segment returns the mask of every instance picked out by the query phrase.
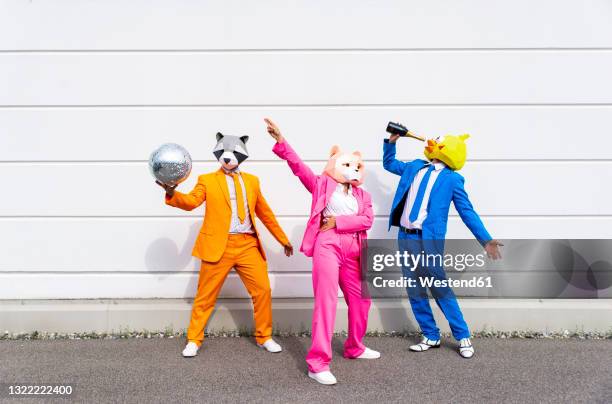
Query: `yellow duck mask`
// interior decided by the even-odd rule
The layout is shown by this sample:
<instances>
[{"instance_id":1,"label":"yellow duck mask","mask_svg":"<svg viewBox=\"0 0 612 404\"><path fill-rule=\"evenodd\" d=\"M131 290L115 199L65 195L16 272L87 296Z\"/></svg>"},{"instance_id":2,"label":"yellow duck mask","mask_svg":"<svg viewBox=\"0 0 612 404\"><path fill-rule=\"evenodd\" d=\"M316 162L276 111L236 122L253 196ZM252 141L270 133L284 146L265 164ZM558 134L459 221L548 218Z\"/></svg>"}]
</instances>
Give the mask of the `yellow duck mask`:
<instances>
[{"instance_id":1,"label":"yellow duck mask","mask_svg":"<svg viewBox=\"0 0 612 404\"><path fill-rule=\"evenodd\" d=\"M450 135L427 140L427 144L424 150L425 157L429 160L437 159L445 163L450 168L455 171L460 170L464 165L466 161L467 153L465 141L471 136L468 134L463 134L458 136Z\"/></svg>"}]
</instances>

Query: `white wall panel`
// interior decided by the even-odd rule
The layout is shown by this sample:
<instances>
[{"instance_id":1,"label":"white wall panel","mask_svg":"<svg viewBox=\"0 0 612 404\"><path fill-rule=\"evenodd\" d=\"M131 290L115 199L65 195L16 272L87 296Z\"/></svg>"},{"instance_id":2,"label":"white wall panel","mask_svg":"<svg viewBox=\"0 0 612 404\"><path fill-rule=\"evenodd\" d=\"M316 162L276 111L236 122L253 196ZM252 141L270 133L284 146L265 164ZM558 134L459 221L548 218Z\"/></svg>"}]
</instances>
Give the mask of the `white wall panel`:
<instances>
[{"instance_id":1,"label":"white wall panel","mask_svg":"<svg viewBox=\"0 0 612 404\"><path fill-rule=\"evenodd\" d=\"M271 151L273 141L264 130L263 117L269 116L275 120L295 148L306 160L322 160L334 142L347 149L360 149L367 160L380 160L382 156L382 139L386 134L384 130L389 120L399 120L416 132L429 136L469 132L472 137L468 142L468 154L471 160L513 160L612 159L612 138L609 134L612 123L612 106L541 106L515 107L493 106L447 107L434 106L430 107L345 107L337 108L319 107L179 108L48 108L0 109L0 161L145 161L152 150L162 143L170 141L184 145L195 160L213 160L214 134L218 131L228 134L247 134L251 136L249 143L250 161L277 159ZM404 158L421 154L423 143L408 139L399 141L398 155ZM313 147L312 138L322 140Z\"/></svg>"},{"instance_id":2,"label":"white wall panel","mask_svg":"<svg viewBox=\"0 0 612 404\"><path fill-rule=\"evenodd\" d=\"M343 0L331 2L318 0L248 2L240 0L197 1L185 0L162 1L134 0L128 2L116 0L96 1L72 0L52 1L4 0L0 5L0 49L6 50L157 49L270 49L322 48L326 49L365 48L418 48L599 47L612 46L611 3L606 0L537 0L492 1L482 0L455 0L427 1L409 0L357 1Z\"/></svg>"},{"instance_id":3,"label":"white wall panel","mask_svg":"<svg viewBox=\"0 0 612 404\"><path fill-rule=\"evenodd\" d=\"M243 168L261 177L264 192L297 250L309 207L309 194L270 150L272 143L261 122L264 115L275 119L304 159L319 173L332 143L363 152L368 164L367 188L372 192L377 216L371 237L387 237L385 221L398 178L384 171L380 164L382 139L387 120L399 120L418 133L433 135L468 132L470 161L462 171L469 194L492 234L499 238L611 238L610 181L612 177L612 79L612 3L607 0L521 0L498 2L482 0L405 1L268 1L264 2L163 0L105 1L58 0L53 2L8 0L0 2L0 229L0 299L190 297L194 293L198 263L189 255L202 216L202 208L190 213L167 207L145 164L152 149L169 140L186 146L196 161L192 175L179 190L190 191L198 175L217 168L210 153L213 133L249 134L251 158ZM278 297L310 297L309 260L299 254L287 260L271 236L264 230L274 294ZM398 156L405 159L421 156L422 143L402 138ZM247 296L239 280L232 274L222 294L226 297ZM471 237L453 210L448 237Z\"/></svg>"},{"instance_id":4,"label":"white wall panel","mask_svg":"<svg viewBox=\"0 0 612 404\"><path fill-rule=\"evenodd\" d=\"M194 297L197 285L197 274L191 273L156 274L110 273L60 274L20 273L0 273L0 295L4 299L79 299L96 297L105 298L165 298ZM312 286L310 274L269 274L273 297L312 297ZM249 297L237 274L231 273L228 277L221 292L220 297Z\"/></svg>"},{"instance_id":5,"label":"white wall panel","mask_svg":"<svg viewBox=\"0 0 612 404\"><path fill-rule=\"evenodd\" d=\"M0 216L155 216L202 215L202 208L187 212L164 205L163 190L154 183L146 164L147 163L8 163L0 164L0 183L11 185L0 206ZM460 171L466 177L466 188L478 213L486 215L612 215L612 206L609 202L609 187L605 186L612 170L612 162L471 162ZM308 214L310 207L310 196L283 161L262 163L244 163L243 169L260 177L263 193L277 215L283 216ZM375 214L388 214L399 177L385 171L380 163L370 163L366 173L366 186L372 193ZM199 163L194 165L191 177L177 188L182 192L189 192L197 180L197 175L217 169L219 163ZM323 172L324 162L308 163L315 173Z\"/></svg>"},{"instance_id":6,"label":"white wall panel","mask_svg":"<svg viewBox=\"0 0 612 404\"><path fill-rule=\"evenodd\" d=\"M142 272L146 273L167 272L187 273L199 270L199 261L191 256L191 250L202 219L194 218L13 218L0 220L0 253L3 258L0 262L0 272L18 272L22 271L74 273L93 272ZM489 231L499 239L509 238L611 238L612 217L581 217L485 216L483 220ZM281 225L289 237L296 250L291 258L285 257L280 246L266 230L262 231L264 245L267 253L269 272L293 273L311 271L311 261L298 251L307 217L284 218L280 219ZM369 238L395 238L397 229L387 232L387 217L377 217L370 233ZM474 238L456 215L449 219L448 238Z\"/></svg>"},{"instance_id":7,"label":"white wall panel","mask_svg":"<svg viewBox=\"0 0 612 404\"><path fill-rule=\"evenodd\" d=\"M42 53L0 54L0 105L232 105L393 104L612 103L612 82L608 79L612 66L612 50L595 52L577 51L510 52L456 51L420 52L318 52L164 53L103 53L66 54Z\"/></svg>"}]
</instances>

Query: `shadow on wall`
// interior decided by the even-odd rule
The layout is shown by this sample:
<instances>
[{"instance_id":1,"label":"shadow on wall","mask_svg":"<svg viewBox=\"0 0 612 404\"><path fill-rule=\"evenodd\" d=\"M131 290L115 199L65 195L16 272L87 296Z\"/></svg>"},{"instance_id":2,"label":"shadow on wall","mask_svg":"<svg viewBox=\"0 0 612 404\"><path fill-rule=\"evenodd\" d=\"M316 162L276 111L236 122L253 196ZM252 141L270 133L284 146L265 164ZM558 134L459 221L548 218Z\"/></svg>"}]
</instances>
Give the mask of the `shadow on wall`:
<instances>
[{"instance_id":1,"label":"shadow on wall","mask_svg":"<svg viewBox=\"0 0 612 404\"><path fill-rule=\"evenodd\" d=\"M307 257L299 251L306 225L306 218L303 221L293 226L291 233L287 235L293 246L294 250L294 255L290 257L286 257L283 248L279 248L280 244L272 237L269 242L264 244L264 248L266 253L268 264L268 270L276 273L281 272L285 274L296 273L300 273L311 270L311 259ZM259 221L257 225L260 234L268 231ZM274 247L273 251L270 247ZM271 288L274 289L274 284Z\"/></svg>"},{"instance_id":2,"label":"shadow on wall","mask_svg":"<svg viewBox=\"0 0 612 404\"><path fill-rule=\"evenodd\" d=\"M392 199L396 190L390 187L380 180L377 173L372 170L366 172L364 184L364 189L368 191L371 195L375 213L376 212L382 212L388 210L391 205ZM387 209L380 209L380 207L387 207ZM395 176L394 174L388 173L388 175ZM398 181L399 183L399 177L397 176Z\"/></svg>"},{"instance_id":3,"label":"shadow on wall","mask_svg":"<svg viewBox=\"0 0 612 404\"><path fill-rule=\"evenodd\" d=\"M180 249L174 241L166 237L162 237L155 240L147 247L145 254L145 266L150 273L157 276L162 281L170 276L183 272L190 273L199 271L199 261L194 259L191 254L193 246L200 230L201 224L201 220L196 220L189 228L189 233L186 241ZM185 296L194 296L197 284L197 276L190 277L185 292Z\"/></svg>"}]
</instances>

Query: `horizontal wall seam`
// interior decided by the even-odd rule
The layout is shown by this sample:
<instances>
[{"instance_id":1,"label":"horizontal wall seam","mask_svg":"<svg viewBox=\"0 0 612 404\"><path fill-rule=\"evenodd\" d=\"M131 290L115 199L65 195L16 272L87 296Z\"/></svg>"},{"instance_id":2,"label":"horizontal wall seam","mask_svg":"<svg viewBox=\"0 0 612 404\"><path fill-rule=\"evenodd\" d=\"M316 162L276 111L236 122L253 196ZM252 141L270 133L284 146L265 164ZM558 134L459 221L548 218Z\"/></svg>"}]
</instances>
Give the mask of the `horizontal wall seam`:
<instances>
[{"instance_id":1,"label":"horizontal wall seam","mask_svg":"<svg viewBox=\"0 0 612 404\"><path fill-rule=\"evenodd\" d=\"M20 49L10 48L0 49L0 55L24 55L89 54L162 54L166 53L173 54L268 54L306 54L310 53L319 54L390 53L455 53L518 52L607 52L612 51L612 47L602 47L453 47L393 48L372 48L358 47L336 48L249 48L215 49L196 48L190 49L114 49L110 48L106 49Z\"/></svg>"},{"instance_id":2,"label":"horizontal wall seam","mask_svg":"<svg viewBox=\"0 0 612 404\"><path fill-rule=\"evenodd\" d=\"M503 107L612 107L612 102L587 102L531 103L527 102L517 103L506 103L495 102L491 103L373 103L341 103L335 104L313 103L305 103L293 104L289 103L275 104L241 104L237 103L231 104L6 104L0 105L0 110L5 109L124 109L147 108L153 109L188 108L219 108L252 109L275 108L321 108L334 109L367 108L373 109L398 108L429 108L433 107L448 108L456 108L475 107L480 108Z\"/></svg>"},{"instance_id":3,"label":"horizontal wall seam","mask_svg":"<svg viewBox=\"0 0 612 404\"><path fill-rule=\"evenodd\" d=\"M68 165L72 164L77 165L144 165L148 163L148 160L140 159L142 160L0 160L0 165L4 165L8 166L15 165ZM472 159L467 161L467 163L480 164L512 163L514 164L565 163L612 163L612 157L608 159L590 159L584 158L554 159ZM286 162L280 159L264 159L252 160L250 158L246 164L250 166L260 164L286 165ZM303 159L304 162L314 164L326 164L329 160ZM212 160L192 160L192 163L199 164L214 164L218 161ZM383 160L373 159L363 159L365 163L381 164Z\"/></svg>"},{"instance_id":4,"label":"horizontal wall seam","mask_svg":"<svg viewBox=\"0 0 612 404\"><path fill-rule=\"evenodd\" d=\"M435 108L514 108L575 108L612 107L612 103L504 103L380 103L376 104L358 103L325 104L321 103L313 104L97 104L58 104L54 105L30 104L0 105L0 110L74 110L122 110L126 109L153 110L165 109L170 110L245 110L274 109L278 110L291 109L321 110L368 109L412 109Z\"/></svg>"},{"instance_id":5,"label":"horizontal wall seam","mask_svg":"<svg viewBox=\"0 0 612 404\"><path fill-rule=\"evenodd\" d=\"M201 213L197 213L192 215L184 215L180 214L176 215L0 215L0 220L45 219L72 219L76 220L85 219L98 219L102 220L113 219L142 220L154 219L152 220L165 219L202 219ZM518 218L551 219L576 218L612 218L612 214L565 214L561 215L533 214L480 214L480 218ZM303 215L279 214L274 216L281 219L292 218L297 218L307 220L309 216ZM388 219L388 215L383 215L379 214L374 216L375 218ZM449 214L449 217L460 217L456 214Z\"/></svg>"}]
</instances>

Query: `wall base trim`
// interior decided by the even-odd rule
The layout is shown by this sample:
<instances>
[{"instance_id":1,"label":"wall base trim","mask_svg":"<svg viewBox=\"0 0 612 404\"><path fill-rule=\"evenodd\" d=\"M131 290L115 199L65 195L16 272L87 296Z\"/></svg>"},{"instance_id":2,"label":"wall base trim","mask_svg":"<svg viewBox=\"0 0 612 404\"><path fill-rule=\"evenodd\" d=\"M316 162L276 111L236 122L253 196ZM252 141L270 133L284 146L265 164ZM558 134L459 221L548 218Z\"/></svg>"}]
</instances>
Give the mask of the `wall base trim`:
<instances>
[{"instance_id":1,"label":"wall base trim","mask_svg":"<svg viewBox=\"0 0 612 404\"><path fill-rule=\"evenodd\" d=\"M0 300L0 332L18 333L35 331L63 333L82 332L118 332L124 330L143 330L158 331L170 328L177 332L187 327L191 308L191 299L89 299L85 300ZM562 300L509 299L501 300L474 299L459 299L467 322L473 332L486 330L499 331L523 331L554 332L562 330L593 332L609 332L612 327L612 299ZM414 331L416 327L408 302L404 300L374 300L370 312L369 331L393 332ZM297 332L310 330L312 299L274 299L273 306L275 331L288 332ZM209 331L228 331L250 329L252 325L252 306L248 299L219 299L216 310L208 326ZM346 331L347 307L342 301L338 306L336 331ZM448 325L438 308L433 309L442 331L449 332Z\"/></svg>"}]
</instances>

